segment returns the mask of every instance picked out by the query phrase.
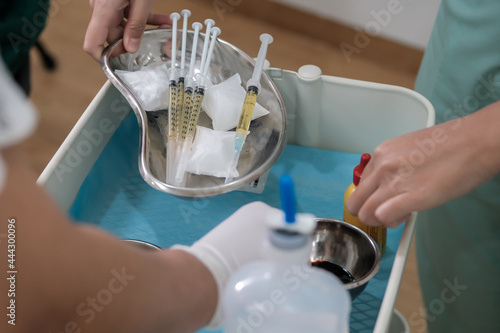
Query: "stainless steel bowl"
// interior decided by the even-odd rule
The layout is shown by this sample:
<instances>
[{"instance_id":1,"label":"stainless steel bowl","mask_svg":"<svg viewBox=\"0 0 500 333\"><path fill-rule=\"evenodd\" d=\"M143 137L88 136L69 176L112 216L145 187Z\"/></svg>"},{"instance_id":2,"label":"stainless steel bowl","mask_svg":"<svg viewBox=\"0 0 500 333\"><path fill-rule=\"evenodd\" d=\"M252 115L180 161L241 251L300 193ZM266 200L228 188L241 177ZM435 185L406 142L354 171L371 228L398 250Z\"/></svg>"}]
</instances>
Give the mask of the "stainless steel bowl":
<instances>
[{"instance_id":1,"label":"stainless steel bowl","mask_svg":"<svg viewBox=\"0 0 500 333\"><path fill-rule=\"evenodd\" d=\"M198 175L190 175L185 186L176 186L166 183L166 151L165 141L158 124L166 123L168 110L156 111L144 110L134 95L116 74L115 70L137 71L158 66L170 66L171 60L168 54L171 47L171 29L159 29L145 32L141 45L137 53L133 54L127 53L115 56L121 48L121 40L106 48L101 58L101 65L105 73L114 86L122 93L136 114L140 130L139 169L142 176L147 183L158 190L176 195L192 197L209 196L229 192L252 182L269 170L284 150L286 113L283 101L276 87L267 74L263 73L261 80L262 89L259 93L258 102L270 112L268 115L253 121L239 160L238 169L240 176L227 184L223 178ZM255 62L252 58L231 44L219 39L216 44L209 71L209 77L214 85L238 73L241 77L243 85L251 78ZM211 120L203 111L197 124L211 129ZM192 49L193 31L187 33L187 50ZM199 39L197 59L200 59L204 37ZM186 54L186 63L189 67L191 54L189 50ZM182 37L179 31L178 40Z\"/></svg>"},{"instance_id":2,"label":"stainless steel bowl","mask_svg":"<svg viewBox=\"0 0 500 333\"><path fill-rule=\"evenodd\" d=\"M142 249L150 251L154 251L161 250L161 248L151 243L143 241L132 239L124 239L122 240L137 247Z\"/></svg>"},{"instance_id":3,"label":"stainless steel bowl","mask_svg":"<svg viewBox=\"0 0 500 333\"><path fill-rule=\"evenodd\" d=\"M334 219L326 218L318 218L316 228L313 237L313 247L311 255L311 262L326 262L337 265L351 274L354 279L353 282L343 283L354 300L365 288L370 280L377 272L379 268L381 259L381 253L375 241L362 230L346 222Z\"/></svg>"}]
</instances>

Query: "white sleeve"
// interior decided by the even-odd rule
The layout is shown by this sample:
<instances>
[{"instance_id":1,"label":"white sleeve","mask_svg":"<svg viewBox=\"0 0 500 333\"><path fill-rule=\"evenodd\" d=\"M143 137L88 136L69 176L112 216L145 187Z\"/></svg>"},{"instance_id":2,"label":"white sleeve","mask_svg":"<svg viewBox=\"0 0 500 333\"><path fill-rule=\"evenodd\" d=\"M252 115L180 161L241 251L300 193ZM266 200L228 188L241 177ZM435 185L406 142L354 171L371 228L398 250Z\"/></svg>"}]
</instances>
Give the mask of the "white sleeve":
<instances>
[{"instance_id":1,"label":"white sleeve","mask_svg":"<svg viewBox=\"0 0 500 333\"><path fill-rule=\"evenodd\" d=\"M37 113L26 97L11 77L2 61L0 59L0 192L2 191L6 178L7 172L5 164L1 156L2 149L13 145L30 135L33 131L37 122Z\"/></svg>"}]
</instances>

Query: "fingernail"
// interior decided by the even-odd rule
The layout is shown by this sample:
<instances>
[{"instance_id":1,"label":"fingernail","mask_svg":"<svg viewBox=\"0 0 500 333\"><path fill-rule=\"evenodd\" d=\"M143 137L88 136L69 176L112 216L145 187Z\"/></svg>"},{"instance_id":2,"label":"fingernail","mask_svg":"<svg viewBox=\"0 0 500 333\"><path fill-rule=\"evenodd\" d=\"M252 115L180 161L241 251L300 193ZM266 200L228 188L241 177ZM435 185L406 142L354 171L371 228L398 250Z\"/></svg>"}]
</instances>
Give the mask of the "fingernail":
<instances>
[{"instance_id":1,"label":"fingernail","mask_svg":"<svg viewBox=\"0 0 500 333\"><path fill-rule=\"evenodd\" d=\"M138 49L140 45L140 39L138 38L130 38L127 46L128 52L133 53L135 53Z\"/></svg>"}]
</instances>

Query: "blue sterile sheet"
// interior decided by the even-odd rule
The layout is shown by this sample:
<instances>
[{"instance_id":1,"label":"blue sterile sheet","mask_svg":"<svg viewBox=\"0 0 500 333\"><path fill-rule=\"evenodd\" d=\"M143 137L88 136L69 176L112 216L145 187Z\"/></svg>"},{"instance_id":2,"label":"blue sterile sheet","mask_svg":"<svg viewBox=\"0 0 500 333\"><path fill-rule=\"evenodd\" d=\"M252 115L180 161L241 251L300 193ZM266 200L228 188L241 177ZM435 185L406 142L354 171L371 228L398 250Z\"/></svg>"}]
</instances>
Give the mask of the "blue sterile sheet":
<instances>
[{"instance_id":1,"label":"blue sterile sheet","mask_svg":"<svg viewBox=\"0 0 500 333\"><path fill-rule=\"evenodd\" d=\"M344 190L352 183L352 168L359 163L360 155L288 145L276 164L272 167L263 193L259 194L237 191L209 198L182 198L155 190L144 182L138 170L138 145L139 131L135 115L131 114L116 131L83 183L69 214L75 221L84 221L96 225L121 238L129 238L147 241L164 248L176 244L191 244L209 231L243 205L255 201L262 201L272 206L280 208L278 180L283 173L289 174L294 180L299 211L312 213L318 217L325 217L342 219ZM403 229L402 227L388 230L387 248L382 258L380 269L362 294L353 302L351 315L350 332L372 332L376 321ZM205 330L201 332L215 332Z\"/></svg>"}]
</instances>

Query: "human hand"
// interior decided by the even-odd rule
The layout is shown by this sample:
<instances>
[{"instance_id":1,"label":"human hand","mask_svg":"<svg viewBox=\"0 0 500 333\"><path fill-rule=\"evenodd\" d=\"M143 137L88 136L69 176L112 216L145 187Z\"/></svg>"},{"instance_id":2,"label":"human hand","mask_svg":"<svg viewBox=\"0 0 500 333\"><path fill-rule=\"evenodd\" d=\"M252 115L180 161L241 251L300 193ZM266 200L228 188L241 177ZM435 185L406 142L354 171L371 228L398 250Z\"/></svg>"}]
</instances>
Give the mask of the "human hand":
<instances>
[{"instance_id":1,"label":"human hand","mask_svg":"<svg viewBox=\"0 0 500 333\"><path fill-rule=\"evenodd\" d=\"M99 60L106 42L110 44L118 40L123 36L124 43L121 47L121 52L128 52L133 53L138 50L140 43L146 24L155 25L161 28L168 27L171 23L170 17L166 15L150 13L153 2L153 0L90 0L90 5L93 11L92 17L86 32L83 49L97 61Z\"/></svg>"},{"instance_id":2,"label":"human hand","mask_svg":"<svg viewBox=\"0 0 500 333\"><path fill-rule=\"evenodd\" d=\"M465 194L492 178L500 169L499 153L500 137L495 125L496 118L500 118L500 103L495 103L471 115L385 141L375 149L371 160L364 170L361 181L347 203L347 209L367 225L384 225L390 227L395 227L402 223L411 212L429 209L449 201Z\"/></svg>"},{"instance_id":3,"label":"human hand","mask_svg":"<svg viewBox=\"0 0 500 333\"><path fill-rule=\"evenodd\" d=\"M266 219L268 215L275 209L261 202L255 202L245 205L199 240L189 247L176 245L171 248L184 250L192 254L205 264L211 272L217 284L219 293L219 298L230 276L240 267L254 260L262 259L262 251L260 250L268 230ZM220 301L218 303L217 310L213 318L209 327L216 328L222 325L222 313Z\"/></svg>"}]
</instances>

